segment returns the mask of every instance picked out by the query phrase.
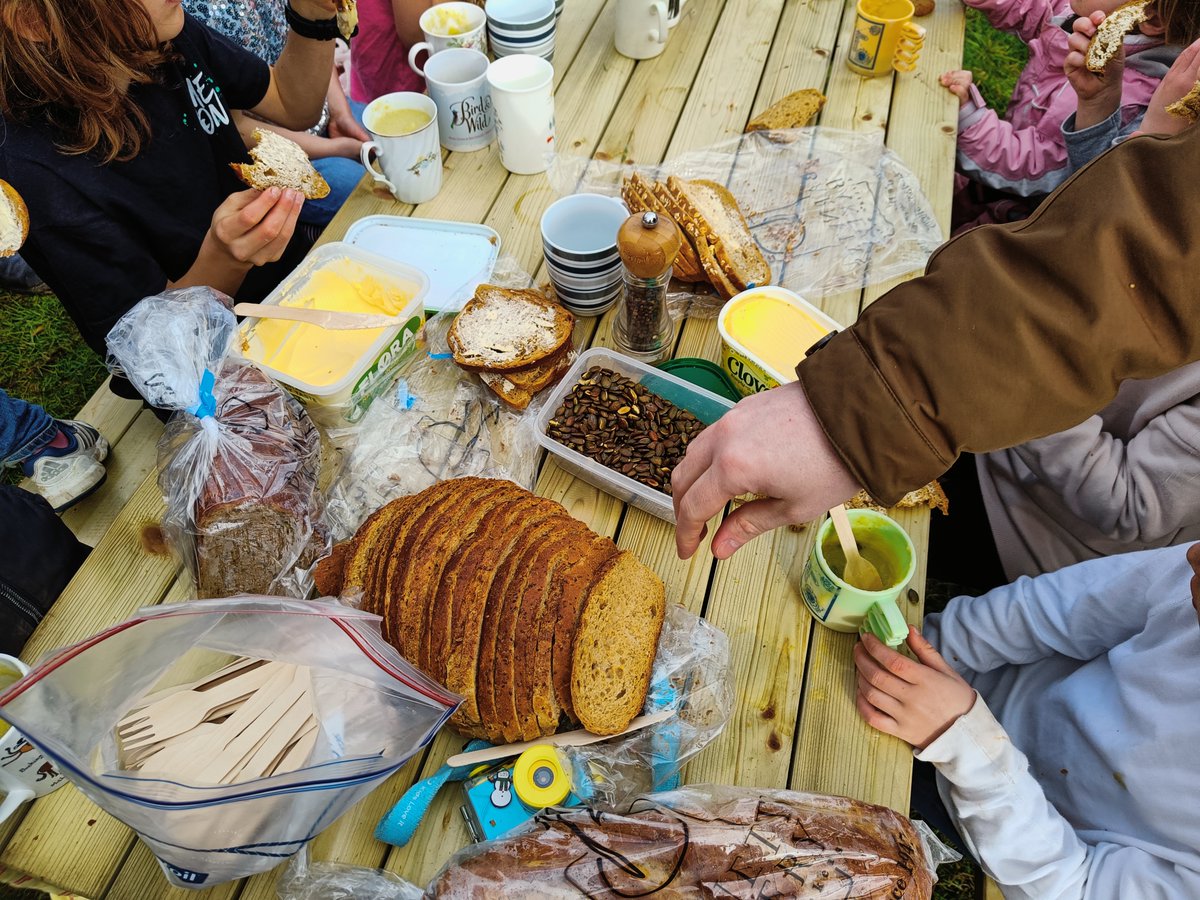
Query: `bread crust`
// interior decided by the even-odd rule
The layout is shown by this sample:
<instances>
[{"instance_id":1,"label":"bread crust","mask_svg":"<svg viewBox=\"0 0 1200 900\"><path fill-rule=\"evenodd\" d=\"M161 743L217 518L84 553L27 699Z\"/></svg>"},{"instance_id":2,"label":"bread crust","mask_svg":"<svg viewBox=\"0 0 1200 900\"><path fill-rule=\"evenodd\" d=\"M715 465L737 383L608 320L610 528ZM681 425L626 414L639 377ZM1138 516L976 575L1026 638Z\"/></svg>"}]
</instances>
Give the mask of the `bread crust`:
<instances>
[{"instance_id":1,"label":"bread crust","mask_svg":"<svg viewBox=\"0 0 1200 900\"><path fill-rule=\"evenodd\" d=\"M707 279L695 249L690 242L686 234L672 215L655 189L657 185L647 181L639 174L635 172L624 180L621 193L624 202L632 214L649 210L672 219L681 238L681 246L672 268L672 277L683 282L706 282Z\"/></svg>"},{"instance_id":2,"label":"bread crust","mask_svg":"<svg viewBox=\"0 0 1200 900\"><path fill-rule=\"evenodd\" d=\"M1197 82L1186 95L1166 107L1166 112L1174 116L1194 121L1200 117L1200 81Z\"/></svg>"},{"instance_id":3,"label":"bread crust","mask_svg":"<svg viewBox=\"0 0 1200 900\"><path fill-rule=\"evenodd\" d=\"M0 244L0 257L7 257L17 253L27 238L29 229L29 218L28 209L23 199L17 190L9 183L0 178L0 203L4 208L0 212L0 218L6 215L11 217L13 228L17 236L16 241L10 240ZM0 234L4 233L5 229L0 228Z\"/></svg>"},{"instance_id":4,"label":"bread crust","mask_svg":"<svg viewBox=\"0 0 1200 900\"><path fill-rule=\"evenodd\" d=\"M256 128L253 134L257 144L248 151L254 162L250 164L240 163L230 163L231 167L242 181L251 187L260 190L275 188L291 189L301 192L308 199L320 199L329 195L331 189L325 179L313 166L306 153L293 141L275 132Z\"/></svg>"}]
</instances>

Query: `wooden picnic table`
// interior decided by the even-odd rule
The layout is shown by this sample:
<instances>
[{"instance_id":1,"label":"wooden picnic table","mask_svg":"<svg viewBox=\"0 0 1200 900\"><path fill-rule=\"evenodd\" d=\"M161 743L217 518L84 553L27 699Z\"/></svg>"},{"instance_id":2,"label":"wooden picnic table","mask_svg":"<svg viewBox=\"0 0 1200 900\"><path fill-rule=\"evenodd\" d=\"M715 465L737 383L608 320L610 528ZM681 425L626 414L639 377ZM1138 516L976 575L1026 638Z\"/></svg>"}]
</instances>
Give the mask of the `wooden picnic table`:
<instances>
[{"instance_id":1,"label":"wooden picnic table","mask_svg":"<svg viewBox=\"0 0 1200 900\"><path fill-rule=\"evenodd\" d=\"M636 63L613 50L614 0L569 0L558 27L555 56L558 151L642 164L661 161L742 132L747 120L792 90L816 86L829 97L820 125L880 134L919 179L943 228L948 230L958 103L936 80L939 73L961 65L962 9L955 0L941 0L934 14L920 21L929 29L918 73L863 80L844 66L854 0L690 0L661 57ZM907 812L912 760L907 746L864 725L853 710L853 637L812 625L795 585L815 529L779 529L717 563L705 543L690 561L676 558L672 526L575 479L548 458L541 468L536 491L563 503L571 513L641 557L665 581L668 598L704 615L730 636L737 703L727 727L684 771L684 780L841 793ZM143 605L187 599L191 588L173 560L146 552L139 537L143 526L157 521L164 508L154 473L154 445L162 428L150 413L101 389L80 415L98 423L114 445L108 486L64 517L95 550L25 648L27 661L118 622ZM129 830L68 785L18 813L0 829L0 871L10 882L19 872L92 900L133 900L182 896L253 900L275 898L276 871L196 893L169 888L150 853ZM486 223L501 233L503 248L530 272L541 273L540 215L555 197L544 175L514 176L503 170L495 144L486 150L445 157L445 184L435 200L412 208L360 185L322 238L334 240L363 215L382 213ZM432 774L464 741L446 729L427 748L311 844L312 858L386 869L423 885L468 838L455 790L443 790L409 846L398 850L373 840L375 823L413 782ZM922 618L928 512L895 511L917 546L920 563L902 608L914 624ZM688 319L679 325L675 355L720 359L714 320ZM840 322L848 322L891 285L811 298ZM611 346L612 314L579 321L575 337L578 347Z\"/></svg>"}]
</instances>

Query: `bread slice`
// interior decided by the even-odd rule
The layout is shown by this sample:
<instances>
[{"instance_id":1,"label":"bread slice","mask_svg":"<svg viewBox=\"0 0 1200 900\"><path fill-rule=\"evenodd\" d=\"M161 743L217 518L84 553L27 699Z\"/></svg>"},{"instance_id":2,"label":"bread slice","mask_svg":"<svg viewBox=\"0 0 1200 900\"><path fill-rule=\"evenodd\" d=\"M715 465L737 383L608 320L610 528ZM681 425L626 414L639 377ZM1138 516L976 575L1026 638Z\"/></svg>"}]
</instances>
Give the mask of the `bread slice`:
<instances>
[{"instance_id":1,"label":"bread slice","mask_svg":"<svg viewBox=\"0 0 1200 900\"><path fill-rule=\"evenodd\" d=\"M1152 0L1133 0L1119 7L1104 19L1089 42L1086 55L1086 69L1096 73L1103 72L1108 63L1121 47L1125 36L1131 32L1148 18L1147 8Z\"/></svg>"},{"instance_id":2,"label":"bread slice","mask_svg":"<svg viewBox=\"0 0 1200 900\"><path fill-rule=\"evenodd\" d=\"M584 601L597 575L620 552L610 538L594 535L590 542L576 547L563 572L557 576L561 583L551 654L551 676L555 704L570 721L577 721L571 699L571 670L574 641Z\"/></svg>"},{"instance_id":3,"label":"bread slice","mask_svg":"<svg viewBox=\"0 0 1200 900\"><path fill-rule=\"evenodd\" d=\"M448 332L447 341L457 364L466 369L502 372L530 366L552 355L569 341L574 327L574 315L534 290L515 290L484 284L477 288L473 297L456 317Z\"/></svg>"},{"instance_id":4,"label":"bread slice","mask_svg":"<svg viewBox=\"0 0 1200 900\"><path fill-rule=\"evenodd\" d=\"M789 94L752 119L747 125L746 131L801 128L810 124L824 106L826 98L820 91L810 88L805 88Z\"/></svg>"},{"instance_id":5,"label":"bread slice","mask_svg":"<svg viewBox=\"0 0 1200 900\"><path fill-rule=\"evenodd\" d=\"M740 290L771 283L770 268L757 245L735 199L725 187L714 182L705 180L685 180L672 176L667 179L667 190L680 207L692 213L689 217L703 222L712 239L713 252L724 276ZM721 284L713 284L720 289Z\"/></svg>"},{"instance_id":6,"label":"bread slice","mask_svg":"<svg viewBox=\"0 0 1200 900\"><path fill-rule=\"evenodd\" d=\"M944 515L948 514L949 506L948 498L938 481L934 480L921 488L907 493L895 504L895 508L916 508L922 506L938 510ZM865 491L861 491L845 503L848 508L870 508L882 511L884 507L877 503Z\"/></svg>"},{"instance_id":7,"label":"bread slice","mask_svg":"<svg viewBox=\"0 0 1200 900\"><path fill-rule=\"evenodd\" d=\"M29 229L29 218L27 206L15 188L4 180L0 180L0 257L7 257L17 253L27 238Z\"/></svg>"},{"instance_id":8,"label":"bread slice","mask_svg":"<svg viewBox=\"0 0 1200 900\"><path fill-rule=\"evenodd\" d=\"M411 499L407 496L398 498L375 511L361 525L349 543L342 568L340 595L347 599L353 599L364 591L370 568L380 559L377 549L377 542L383 530Z\"/></svg>"},{"instance_id":9,"label":"bread slice","mask_svg":"<svg viewBox=\"0 0 1200 900\"><path fill-rule=\"evenodd\" d=\"M622 551L602 568L585 601L574 643L572 658L571 691L574 710L585 729L598 734L615 734L624 730L644 705L665 613L665 587L659 578L629 551Z\"/></svg>"},{"instance_id":10,"label":"bread slice","mask_svg":"<svg viewBox=\"0 0 1200 900\"><path fill-rule=\"evenodd\" d=\"M1200 117L1200 81L1197 81L1188 93L1166 107L1167 113L1177 117L1185 118L1194 121Z\"/></svg>"},{"instance_id":11,"label":"bread slice","mask_svg":"<svg viewBox=\"0 0 1200 900\"><path fill-rule=\"evenodd\" d=\"M337 0L336 20L339 32L345 40L349 41L358 31L358 14L355 0Z\"/></svg>"},{"instance_id":12,"label":"bread slice","mask_svg":"<svg viewBox=\"0 0 1200 900\"><path fill-rule=\"evenodd\" d=\"M672 277L683 282L706 282L707 278L694 248L680 225L669 212L667 206L655 191L655 183L646 181L636 172L623 180L621 196L631 213L651 211L671 219L679 232L682 245L672 267Z\"/></svg>"},{"instance_id":13,"label":"bread slice","mask_svg":"<svg viewBox=\"0 0 1200 900\"><path fill-rule=\"evenodd\" d=\"M313 578L316 589L321 596L336 596L340 593L343 581L343 569L346 557L350 550L352 542L348 541L336 544L332 547L330 555L318 561L313 571Z\"/></svg>"},{"instance_id":14,"label":"bread slice","mask_svg":"<svg viewBox=\"0 0 1200 900\"><path fill-rule=\"evenodd\" d=\"M253 188L263 190L273 187L300 191L307 199L321 199L329 194L330 186L313 166L308 156L300 146L293 141L271 130L255 128L253 135L257 144L248 151L254 162L250 164L236 163L230 164L241 180Z\"/></svg>"},{"instance_id":15,"label":"bread slice","mask_svg":"<svg viewBox=\"0 0 1200 900\"><path fill-rule=\"evenodd\" d=\"M486 386L496 393L499 398L513 408L520 410L526 409L536 394L560 379L570 367L572 361L570 351L572 345L568 342L560 350L538 363L523 369L500 373L483 371L479 373L481 379Z\"/></svg>"}]
</instances>

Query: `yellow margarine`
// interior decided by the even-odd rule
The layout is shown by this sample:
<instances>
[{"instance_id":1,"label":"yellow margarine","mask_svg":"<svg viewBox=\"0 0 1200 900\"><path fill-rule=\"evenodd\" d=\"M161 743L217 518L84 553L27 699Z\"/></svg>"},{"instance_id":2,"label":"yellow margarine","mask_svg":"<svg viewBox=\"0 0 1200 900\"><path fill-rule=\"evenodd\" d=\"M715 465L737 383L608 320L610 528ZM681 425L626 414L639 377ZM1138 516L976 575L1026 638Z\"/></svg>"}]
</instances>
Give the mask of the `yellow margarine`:
<instances>
[{"instance_id":1,"label":"yellow margarine","mask_svg":"<svg viewBox=\"0 0 1200 900\"><path fill-rule=\"evenodd\" d=\"M731 308L725 320L727 332L759 360L774 371L794 380L794 368L803 357L804 352L828 332L829 328L782 298L764 293L744 300Z\"/></svg>"},{"instance_id":2,"label":"yellow margarine","mask_svg":"<svg viewBox=\"0 0 1200 900\"><path fill-rule=\"evenodd\" d=\"M275 319L260 319L247 346L247 356L255 362L266 365L291 378L315 387L327 387L344 378L369 350L385 329L328 329L315 325ZM342 312L397 315L403 311L411 296L402 292L385 290L376 280L367 275L353 280L329 270L317 269L311 276L301 292L282 305Z\"/></svg>"}]
</instances>

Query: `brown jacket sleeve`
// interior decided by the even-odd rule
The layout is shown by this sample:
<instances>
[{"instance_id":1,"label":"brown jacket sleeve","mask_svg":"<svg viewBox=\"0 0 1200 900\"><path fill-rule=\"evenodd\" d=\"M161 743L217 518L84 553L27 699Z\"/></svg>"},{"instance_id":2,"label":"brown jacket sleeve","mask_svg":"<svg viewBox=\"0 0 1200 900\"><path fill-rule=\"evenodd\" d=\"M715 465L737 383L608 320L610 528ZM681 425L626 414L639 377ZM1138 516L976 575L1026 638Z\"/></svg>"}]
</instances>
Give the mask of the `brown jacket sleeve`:
<instances>
[{"instance_id":1,"label":"brown jacket sleeve","mask_svg":"<svg viewBox=\"0 0 1200 900\"><path fill-rule=\"evenodd\" d=\"M945 471L961 451L985 452L1072 427L1107 404L1124 379L1154 377L1200 357L1200 126L1193 126L1174 138L1136 137L1098 158L1062 185L1025 222L978 228L946 243L932 256L925 276L896 287L865 310L856 323L796 367L818 420L848 467L872 496L887 504Z\"/></svg>"}]
</instances>

